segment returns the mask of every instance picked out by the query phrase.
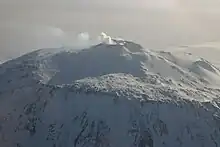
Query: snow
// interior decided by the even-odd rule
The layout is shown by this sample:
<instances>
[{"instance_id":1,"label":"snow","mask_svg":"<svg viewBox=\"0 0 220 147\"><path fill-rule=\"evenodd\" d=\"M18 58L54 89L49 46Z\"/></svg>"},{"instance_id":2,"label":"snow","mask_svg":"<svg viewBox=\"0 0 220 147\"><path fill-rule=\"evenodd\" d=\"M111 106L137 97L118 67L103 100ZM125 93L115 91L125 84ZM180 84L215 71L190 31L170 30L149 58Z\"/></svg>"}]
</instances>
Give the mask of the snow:
<instances>
[{"instance_id":1,"label":"snow","mask_svg":"<svg viewBox=\"0 0 220 147\"><path fill-rule=\"evenodd\" d=\"M155 51L143 48L142 46L130 41L126 41L122 39L115 39L103 33L102 43L81 49L72 48L42 49L6 62L0 65L0 145L5 146L40 147L38 146L93 147L101 146L106 147L127 147L131 146L136 147L179 147L183 146L192 147L215 147L220 145L220 108L220 103L219 99L220 91L218 87L219 83L219 70L217 65L203 58L197 58L190 54L178 51ZM85 33L81 37L89 39Z\"/></svg>"}]
</instances>

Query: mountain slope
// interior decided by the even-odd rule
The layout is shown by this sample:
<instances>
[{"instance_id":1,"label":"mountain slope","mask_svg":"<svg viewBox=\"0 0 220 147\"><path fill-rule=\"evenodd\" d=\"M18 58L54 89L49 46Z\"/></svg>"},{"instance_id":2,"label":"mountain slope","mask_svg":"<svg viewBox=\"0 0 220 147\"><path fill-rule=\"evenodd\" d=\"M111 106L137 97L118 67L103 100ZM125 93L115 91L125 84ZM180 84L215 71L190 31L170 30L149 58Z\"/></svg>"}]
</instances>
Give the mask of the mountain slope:
<instances>
[{"instance_id":1,"label":"mountain slope","mask_svg":"<svg viewBox=\"0 0 220 147\"><path fill-rule=\"evenodd\" d=\"M102 43L83 50L75 50L62 48L56 49L44 49L33 52L13 60L3 63L0 67L0 142L1 146L11 147L15 146L20 147L38 146L57 147L126 147L179 147L183 146L192 147L215 147L220 145L220 104L219 99L220 89L215 88L217 83L213 84L209 77L213 75L202 76L204 71L194 72L194 65L213 73L213 74L219 70L209 62L187 62L182 60L168 52L155 52L150 50L144 49L139 45L132 42L120 40L113 40L115 44L108 44Z\"/></svg>"}]
</instances>

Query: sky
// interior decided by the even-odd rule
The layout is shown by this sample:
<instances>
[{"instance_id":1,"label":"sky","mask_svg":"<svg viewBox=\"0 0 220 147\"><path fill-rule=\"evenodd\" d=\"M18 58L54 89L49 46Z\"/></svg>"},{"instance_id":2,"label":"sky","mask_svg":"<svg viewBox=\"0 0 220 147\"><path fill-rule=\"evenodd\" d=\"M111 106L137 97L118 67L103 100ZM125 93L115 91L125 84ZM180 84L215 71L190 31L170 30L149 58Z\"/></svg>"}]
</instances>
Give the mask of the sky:
<instances>
[{"instance_id":1,"label":"sky","mask_svg":"<svg viewBox=\"0 0 220 147\"><path fill-rule=\"evenodd\" d=\"M33 0L0 0L0 61L10 59L39 48L58 47L65 45L72 45L78 33L84 32L88 32L92 37L104 32L113 37L119 37L134 41L141 44L145 47L155 49L160 49L167 48L171 46L178 46L190 44L198 44L213 41L219 41L220 35L220 0L119 0Z\"/></svg>"}]
</instances>

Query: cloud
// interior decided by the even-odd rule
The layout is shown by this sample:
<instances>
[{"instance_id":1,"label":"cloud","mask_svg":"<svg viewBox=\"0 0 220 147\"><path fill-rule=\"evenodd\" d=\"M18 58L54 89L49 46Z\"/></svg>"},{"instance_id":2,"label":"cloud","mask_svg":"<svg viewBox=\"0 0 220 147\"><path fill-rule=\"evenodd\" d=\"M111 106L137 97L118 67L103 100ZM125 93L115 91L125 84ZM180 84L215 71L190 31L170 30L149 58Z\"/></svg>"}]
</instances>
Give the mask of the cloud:
<instances>
[{"instance_id":1,"label":"cloud","mask_svg":"<svg viewBox=\"0 0 220 147\"><path fill-rule=\"evenodd\" d=\"M64 43L64 46L67 46L73 48L79 49L83 48L87 48L92 45L96 43L91 39L91 38L88 32L82 32L78 34L77 34L74 36L70 34L68 34Z\"/></svg>"},{"instance_id":2,"label":"cloud","mask_svg":"<svg viewBox=\"0 0 220 147\"><path fill-rule=\"evenodd\" d=\"M58 47L62 46L63 43L65 43L66 37L66 33L61 29L57 27L52 26L40 25L31 25L19 23L6 23L4 24L0 24L0 34L3 34L0 38L0 60L4 60L16 57L21 55L27 52L29 52L35 49L53 47Z\"/></svg>"},{"instance_id":3,"label":"cloud","mask_svg":"<svg viewBox=\"0 0 220 147\"><path fill-rule=\"evenodd\" d=\"M66 35L65 34L63 30L59 28L55 27L49 27L48 30L52 36L59 37Z\"/></svg>"},{"instance_id":4,"label":"cloud","mask_svg":"<svg viewBox=\"0 0 220 147\"><path fill-rule=\"evenodd\" d=\"M77 38L79 42L80 41L89 41L90 40L90 36L88 32L82 32L84 33L79 33Z\"/></svg>"}]
</instances>

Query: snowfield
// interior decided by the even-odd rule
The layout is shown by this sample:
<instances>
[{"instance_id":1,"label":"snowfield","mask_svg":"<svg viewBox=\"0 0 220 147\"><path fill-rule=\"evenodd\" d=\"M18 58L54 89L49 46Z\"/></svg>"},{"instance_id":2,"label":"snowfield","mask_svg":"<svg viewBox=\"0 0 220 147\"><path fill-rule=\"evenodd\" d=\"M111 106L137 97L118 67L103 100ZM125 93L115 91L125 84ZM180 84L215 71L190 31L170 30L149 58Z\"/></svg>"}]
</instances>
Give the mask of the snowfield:
<instances>
[{"instance_id":1,"label":"snowfield","mask_svg":"<svg viewBox=\"0 0 220 147\"><path fill-rule=\"evenodd\" d=\"M197 57L190 53L177 52L171 51L154 51L146 49L135 43L130 41L111 39L107 37L108 41L83 49L60 48L54 49L43 49L32 52L18 58L5 62L0 65L0 146L5 147L216 147L220 146L220 71L217 65L203 58Z\"/></svg>"}]
</instances>

